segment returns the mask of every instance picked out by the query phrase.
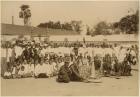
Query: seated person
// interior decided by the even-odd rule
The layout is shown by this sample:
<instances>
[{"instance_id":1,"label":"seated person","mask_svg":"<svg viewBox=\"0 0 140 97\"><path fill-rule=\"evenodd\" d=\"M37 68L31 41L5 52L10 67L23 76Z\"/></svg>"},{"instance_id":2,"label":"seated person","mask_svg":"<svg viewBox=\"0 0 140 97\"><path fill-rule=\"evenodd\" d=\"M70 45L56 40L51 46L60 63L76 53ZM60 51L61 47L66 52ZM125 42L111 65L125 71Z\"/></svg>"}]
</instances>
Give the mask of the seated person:
<instances>
[{"instance_id":1,"label":"seated person","mask_svg":"<svg viewBox=\"0 0 140 97\"><path fill-rule=\"evenodd\" d=\"M49 77L51 77L52 73L50 63L49 65L49 60L45 60L45 64L44 68L46 69L46 75Z\"/></svg>"},{"instance_id":2,"label":"seated person","mask_svg":"<svg viewBox=\"0 0 140 97\"><path fill-rule=\"evenodd\" d=\"M46 72L46 68L44 68L44 65L42 60L39 65L38 63L35 68L35 72L33 73L35 73L35 77L38 78L46 78L47 77Z\"/></svg>"},{"instance_id":3,"label":"seated person","mask_svg":"<svg viewBox=\"0 0 140 97\"><path fill-rule=\"evenodd\" d=\"M89 78L90 74L90 68L86 58L82 58L81 62L82 60L81 64L82 63L79 67L78 70L79 68L79 73L81 77L85 79Z\"/></svg>"},{"instance_id":4,"label":"seated person","mask_svg":"<svg viewBox=\"0 0 140 97\"><path fill-rule=\"evenodd\" d=\"M85 79L81 77L78 69L78 65L75 63L74 63L69 66L71 74L70 75L70 80L73 81L83 81Z\"/></svg>"},{"instance_id":5,"label":"seated person","mask_svg":"<svg viewBox=\"0 0 140 97\"><path fill-rule=\"evenodd\" d=\"M13 65L12 69L12 73L10 74L12 74L12 78L16 78L17 74L16 75L17 68L16 70L16 65Z\"/></svg>"},{"instance_id":6,"label":"seated person","mask_svg":"<svg viewBox=\"0 0 140 97\"><path fill-rule=\"evenodd\" d=\"M53 76L57 75L57 65L54 59L50 59L50 65L51 69L50 67L52 73L52 77Z\"/></svg>"},{"instance_id":7,"label":"seated person","mask_svg":"<svg viewBox=\"0 0 140 97\"><path fill-rule=\"evenodd\" d=\"M68 65L69 67L69 61L65 61L64 65L60 68L58 75L57 81L60 82L69 83L70 81L70 71Z\"/></svg>"},{"instance_id":8,"label":"seated person","mask_svg":"<svg viewBox=\"0 0 140 97\"><path fill-rule=\"evenodd\" d=\"M24 68L25 70L24 66L21 66L21 67L18 73L19 77L19 78L23 78L26 77L25 74Z\"/></svg>"},{"instance_id":9,"label":"seated person","mask_svg":"<svg viewBox=\"0 0 140 97\"><path fill-rule=\"evenodd\" d=\"M58 62L58 72L60 69L64 64L63 60L61 59L59 59Z\"/></svg>"},{"instance_id":10,"label":"seated person","mask_svg":"<svg viewBox=\"0 0 140 97\"><path fill-rule=\"evenodd\" d=\"M4 78L7 79L13 78L12 77L11 70L9 68L4 74Z\"/></svg>"},{"instance_id":11,"label":"seated person","mask_svg":"<svg viewBox=\"0 0 140 97\"><path fill-rule=\"evenodd\" d=\"M28 65L26 60L24 60L23 64L21 66L20 70L18 72L18 76L19 78L23 77L21 78L31 77L32 76L30 70L29 66L30 67L29 63Z\"/></svg>"},{"instance_id":12,"label":"seated person","mask_svg":"<svg viewBox=\"0 0 140 97\"><path fill-rule=\"evenodd\" d=\"M33 78L34 75L34 61L32 59L29 63L29 72Z\"/></svg>"}]
</instances>

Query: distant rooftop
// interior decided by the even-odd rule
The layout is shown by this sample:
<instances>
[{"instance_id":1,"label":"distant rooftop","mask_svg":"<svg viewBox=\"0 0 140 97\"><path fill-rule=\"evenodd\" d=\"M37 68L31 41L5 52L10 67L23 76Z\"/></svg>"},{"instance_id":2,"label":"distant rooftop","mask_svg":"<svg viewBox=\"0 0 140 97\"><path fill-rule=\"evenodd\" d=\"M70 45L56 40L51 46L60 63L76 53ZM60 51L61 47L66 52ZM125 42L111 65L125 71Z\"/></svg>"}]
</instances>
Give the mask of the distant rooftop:
<instances>
[{"instance_id":1,"label":"distant rooftop","mask_svg":"<svg viewBox=\"0 0 140 97\"><path fill-rule=\"evenodd\" d=\"M1 23L1 35L31 35L31 32L33 36L42 35L40 36L55 35L79 35L79 33L74 31L65 30L61 29L54 29L46 28L32 27L19 25L7 24Z\"/></svg>"}]
</instances>

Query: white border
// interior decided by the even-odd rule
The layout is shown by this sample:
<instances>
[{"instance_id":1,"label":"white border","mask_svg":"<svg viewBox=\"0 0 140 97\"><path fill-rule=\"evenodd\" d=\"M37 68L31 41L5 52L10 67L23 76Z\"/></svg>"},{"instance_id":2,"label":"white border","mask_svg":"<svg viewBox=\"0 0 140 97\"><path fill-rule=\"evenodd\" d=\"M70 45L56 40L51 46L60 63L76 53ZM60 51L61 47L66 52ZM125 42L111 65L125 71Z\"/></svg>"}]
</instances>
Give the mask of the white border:
<instances>
[{"instance_id":1,"label":"white border","mask_svg":"<svg viewBox=\"0 0 140 97\"><path fill-rule=\"evenodd\" d=\"M20 2L25 1L55 1L53 2L58 1L75 1L73 2L78 1L98 1L96 2L101 1L115 1L113 2L118 1L140 1L138 0L0 0L0 6L1 4L1 2L6 1L22 1ZM139 25L139 62L140 60L140 23ZM0 34L1 32L1 7L0 8ZM139 77L139 96L140 94L140 76ZM31 96L34 97L47 97L45 96ZM138 96L128 96L131 97L140 97ZM13 96L4 96L7 97L15 97ZM93 97L101 97L99 96L90 96ZM1 86L0 88L0 96L1 94ZM140 69L140 64L138 64L139 66L139 71ZM109 97L107 96L100 96L103 97ZM1 80L0 81L0 87L1 85ZM46 96L49 97L54 97L52 96ZM62 96L65 97L70 97L68 96ZM75 97L80 97L78 96L72 96ZM90 97L88 96L82 96L85 97ZM116 97L114 96L108 96L111 97ZM1 34L0 36L0 41L1 39ZM0 64L1 62L1 58L0 59ZM26 96L27 97L32 97L30 96ZM63 97L61 96L56 96L59 97ZM125 97L129 97L127 96L122 96ZM139 6L139 10L140 12L140 8ZM140 18L140 14L139 12L139 16ZM1 53L0 53L0 57L1 57ZM24 97L24 96L20 96L20 97ZM139 73L138 75L140 75L140 72ZM1 41L0 44L1 46ZM1 48L0 51L1 52ZM1 78L1 74L0 77ZM16 97L18 97L17 95Z\"/></svg>"}]
</instances>

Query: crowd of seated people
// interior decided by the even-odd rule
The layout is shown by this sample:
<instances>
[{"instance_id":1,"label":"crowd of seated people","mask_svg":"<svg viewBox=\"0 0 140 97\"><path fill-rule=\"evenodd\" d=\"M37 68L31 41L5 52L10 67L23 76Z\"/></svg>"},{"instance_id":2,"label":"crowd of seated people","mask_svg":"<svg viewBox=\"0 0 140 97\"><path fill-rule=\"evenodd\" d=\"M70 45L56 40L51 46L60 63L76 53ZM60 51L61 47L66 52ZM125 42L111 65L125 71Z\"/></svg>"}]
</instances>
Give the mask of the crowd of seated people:
<instances>
[{"instance_id":1,"label":"crowd of seated people","mask_svg":"<svg viewBox=\"0 0 140 97\"><path fill-rule=\"evenodd\" d=\"M9 47L7 51L8 51L7 59L6 60L7 64L7 68L5 72L4 73L4 78L10 79L13 78L25 78L29 77L40 78L49 78L54 76L58 76L57 81L60 82L78 81L82 81L87 79L91 77L91 75L95 78L99 78L102 76L127 76L131 75L131 65L136 65L138 61L137 58L137 53L134 47L135 46L130 47L116 46L111 46L103 47L105 46L86 47L86 45L80 46L76 45L73 47L55 47L49 46L45 44L41 45L42 44L37 44L30 42L26 43L28 44L15 44Z\"/></svg>"}]
</instances>

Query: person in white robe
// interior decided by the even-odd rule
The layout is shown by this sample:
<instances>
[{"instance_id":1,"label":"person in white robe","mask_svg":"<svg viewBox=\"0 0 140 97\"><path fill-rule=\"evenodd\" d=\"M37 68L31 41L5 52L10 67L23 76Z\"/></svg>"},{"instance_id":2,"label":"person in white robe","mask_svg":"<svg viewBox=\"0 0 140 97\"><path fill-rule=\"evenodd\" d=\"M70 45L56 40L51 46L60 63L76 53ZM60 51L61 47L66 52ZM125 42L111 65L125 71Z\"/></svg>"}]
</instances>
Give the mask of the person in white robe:
<instances>
[{"instance_id":1,"label":"person in white robe","mask_svg":"<svg viewBox=\"0 0 140 97\"><path fill-rule=\"evenodd\" d=\"M47 72L46 69L46 65L45 67L46 63L45 65L43 61L41 61L39 65L38 63L35 68L35 72L33 73L35 73L35 77L38 78L46 78L47 77L46 72Z\"/></svg>"},{"instance_id":2,"label":"person in white robe","mask_svg":"<svg viewBox=\"0 0 140 97\"><path fill-rule=\"evenodd\" d=\"M24 49L21 49L23 48L19 46L15 46L14 49L15 49L16 57L16 59L19 55L20 57Z\"/></svg>"},{"instance_id":3,"label":"person in white robe","mask_svg":"<svg viewBox=\"0 0 140 97\"><path fill-rule=\"evenodd\" d=\"M10 62L10 58L12 57L12 48L8 48L7 51L7 62Z\"/></svg>"},{"instance_id":4,"label":"person in white robe","mask_svg":"<svg viewBox=\"0 0 140 97\"><path fill-rule=\"evenodd\" d=\"M34 61L32 60L29 64L29 72L33 78L34 75L34 68L35 70L34 65Z\"/></svg>"},{"instance_id":5,"label":"person in white robe","mask_svg":"<svg viewBox=\"0 0 140 97\"><path fill-rule=\"evenodd\" d=\"M49 60L45 60L45 62L44 66L45 64L44 68L46 69L46 73L47 77L51 77L52 71L51 72L51 67L49 63Z\"/></svg>"},{"instance_id":6,"label":"person in white robe","mask_svg":"<svg viewBox=\"0 0 140 97\"><path fill-rule=\"evenodd\" d=\"M4 78L7 79L13 78L12 77L12 75L9 68L4 74Z\"/></svg>"},{"instance_id":7,"label":"person in white robe","mask_svg":"<svg viewBox=\"0 0 140 97\"><path fill-rule=\"evenodd\" d=\"M22 65L18 73L19 77L20 78L26 77L25 76L24 66Z\"/></svg>"},{"instance_id":8,"label":"person in white robe","mask_svg":"<svg viewBox=\"0 0 140 97\"><path fill-rule=\"evenodd\" d=\"M30 66L25 59L24 62L22 65L24 67L23 74L24 72L24 77L31 77L32 76L30 70Z\"/></svg>"},{"instance_id":9,"label":"person in white robe","mask_svg":"<svg viewBox=\"0 0 140 97\"><path fill-rule=\"evenodd\" d=\"M58 63L58 72L60 69L64 64L64 63L61 58L60 60L59 58Z\"/></svg>"},{"instance_id":10,"label":"person in white robe","mask_svg":"<svg viewBox=\"0 0 140 97\"><path fill-rule=\"evenodd\" d=\"M41 53L44 57L47 52L46 46L43 46L41 52Z\"/></svg>"},{"instance_id":11,"label":"person in white robe","mask_svg":"<svg viewBox=\"0 0 140 97\"><path fill-rule=\"evenodd\" d=\"M126 49L122 47L120 49L120 54L119 52L118 59L119 63L122 63L123 62L125 57L126 57Z\"/></svg>"},{"instance_id":12,"label":"person in white robe","mask_svg":"<svg viewBox=\"0 0 140 97\"><path fill-rule=\"evenodd\" d=\"M52 76L55 76L58 72L57 73L58 70L56 62L52 59L51 58L50 63L51 68Z\"/></svg>"},{"instance_id":13,"label":"person in white robe","mask_svg":"<svg viewBox=\"0 0 140 97\"><path fill-rule=\"evenodd\" d=\"M37 61L36 63L34 72L34 76L37 77L38 77L38 76L40 73L40 65Z\"/></svg>"},{"instance_id":14,"label":"person in white robe","mask_svg":"<svg viewBox=\"0 0 140 97\"><path fill-rule=\"evenodd\" d=\"M12 68L12 78L16 78L16 67L15 64Z\"/></svg>"}]
</instances>

